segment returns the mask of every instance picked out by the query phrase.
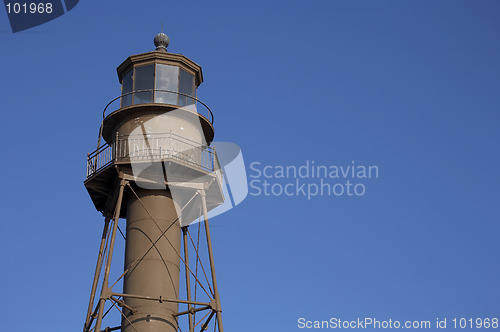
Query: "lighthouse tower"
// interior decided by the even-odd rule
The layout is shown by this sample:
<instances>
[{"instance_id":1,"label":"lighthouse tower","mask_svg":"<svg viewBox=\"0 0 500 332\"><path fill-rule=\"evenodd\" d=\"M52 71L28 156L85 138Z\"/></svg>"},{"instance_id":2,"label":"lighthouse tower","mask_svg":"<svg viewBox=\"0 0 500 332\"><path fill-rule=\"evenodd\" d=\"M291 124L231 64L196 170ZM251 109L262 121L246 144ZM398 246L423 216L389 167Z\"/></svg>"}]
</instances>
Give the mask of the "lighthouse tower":
<instances>
[{"instance_id":1,"label":"lighthouse tower","mask_svg":"<svg viewBox=\"0 0 500 332\"><path fill-rule=\"evenodd\" d=\"M123 93L104 108L97 149L88 155L85 186L96 208L104 217L104 226L83 332L94 332L120 330L124 332L151 332L178 331L183 318L188 331L205 330L211 323L223 331L220 301L216 279L207 212L223 203L222 178L216 151L210 145L214 137L213 114L209 107L197 99L197 88L203 81L202 68L184 55L166 52L170 39L163 32L154 37L155 51L130 56L116 69ZM109 280L116 237L119 232L125 240L124 268L117 280ZM104 326L108 310L118 310L122 319L118 325ZM204 255L200 251L199 238L202 231L207 250ZM189 226L198 227L198 241L193 241ZM120 280L123 284L123 290L115 289ZM181 291L181 276L186 289ZM198 300L202 289L205 299Z\"/></svg>"}]
</instances>

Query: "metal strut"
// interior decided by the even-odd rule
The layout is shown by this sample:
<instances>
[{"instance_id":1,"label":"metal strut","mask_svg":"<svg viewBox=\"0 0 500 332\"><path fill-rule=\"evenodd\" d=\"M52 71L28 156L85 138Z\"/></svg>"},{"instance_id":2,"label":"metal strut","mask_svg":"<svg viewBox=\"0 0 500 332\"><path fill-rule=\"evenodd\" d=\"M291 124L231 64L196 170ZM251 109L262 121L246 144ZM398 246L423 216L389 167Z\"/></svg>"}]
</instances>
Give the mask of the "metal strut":
<instances>
[{"instance_id":1,"label":"metal strut","mask_svg":"<svg viewBox=\"0 0 500 332\"><path fill-rule=\"evenodd\" d=\"M94 301L101 269L104 255L104 251L106 242L110 219L106 216L101 241L98 256L92 287L91 292L88 309L84 326L84 332L88 331L90 327L91 323L91 318Z\"/></svg>"},{"instance_id":2,"label":"metal strut","mask_svg":"<svg viewBox=\"0 0 500 332\"><path fill-rule=\"evenodd\" d=\"M99 304L97 315L96 324L94 330L96 332L100 332L102 321L105 301L108 297L109 291L109 276L113 253L118 224L120 213L123 197L124 189L128 181L121 179L119 187L119 191L118 198L116 204L113 226L110 241L108 254L106 263L105 268Z\"/></svg>"},{"instance_id":3,"label":"metal strut","mask_svg":"<svg viewBox=\"0 0 500 332\"><path fill-rule=\"evenodd\" d=\"M208 214L206 200L206 194L204 189L200 189L204 219L204 223L207 241L208 252L210 264L212 279L214 293L214 297L216 308L215 307L217 321L219 328L219 332L223 332L223 326L222 321L220 297L219 296L216 278L214 262L212 246L209 225L208 218Z\"/></svg>"},{"instance_id":4,"label":"metal strut","mask_svg":"<svg viewBox=\"0 0 500 332\"><path fill-rule=\"evenodd\" d=\"M183 237L184 252L185 262L185 269L186 283L187 301L191 301L191 286L190 281L189 266L189 262L187 232L187 225L186 227L182 227ZM192 332L194 331L193 322L193 317L194 313L191 311L192 307L191 304L188 304L188 313L189 331Z\"/></svg>"},{"instance_id":5,"label":"metal strut","mask_svg":"<svg viewBox=\"0 0 500 332\"><path fill-rule=\"evenodd\" d=\"M194 243L187 226L181 228L183 237L184 249L183 257L177 252L177 254L185 266L187 300L158 298L127 294L114 293L109 286L110 271L113 253L125 188L127 185L134 192L130 185L128 180L121 178L115 190L114 197L110 203L114 203L114 215L112 220L109 215L105 219L105 223L101 240L92 289L83 332L100 332L104 314L105 302L110 298L112 305L110 309L114 307L128 320L118 306L128 307L123 302L115 297L138 298L162 302L174 302L187 304L188 310L176 313L174 317L188 315L189 332L194 332L196 327L201 323L201 331L206 330L212 318L216 318L214 326L219 332L223 332L221 304L217 284L211 238L208 217L205 188L196 190L201 198L202 208L212 283L213 298L206 292L210 299L210 303L198 302L196 298L192 299L190 274L194 276L195 284L199 284L204 289L203 285L194 272L189 268L189 238ZM104 273L100 297L97 304L92 312L100 275L104 263ZM208 310L207 314L196 324L195 313ZM154 247L156 241L152 241L151 246L146 253ZM197 248L195 248L197 261L200 259ZM165 230L158 239L164 237ZM105 328L111 331L117 328ZM95 320L95 326L91 329L92 324ZM134 262L134 267L140 262ZM126 308L133 312L133 308ZM207 278L209 288L210 284Z\"/></svg>"}]
</instances>

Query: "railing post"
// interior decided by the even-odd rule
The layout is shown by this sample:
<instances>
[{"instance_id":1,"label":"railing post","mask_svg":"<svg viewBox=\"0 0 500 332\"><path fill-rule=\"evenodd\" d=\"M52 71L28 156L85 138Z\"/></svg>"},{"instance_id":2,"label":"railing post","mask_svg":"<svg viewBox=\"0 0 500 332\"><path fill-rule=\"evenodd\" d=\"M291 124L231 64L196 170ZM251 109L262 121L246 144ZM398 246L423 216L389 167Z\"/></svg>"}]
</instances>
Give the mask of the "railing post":
<instances>
[{"instance_id":1,"label":"railing post","mask_svg":"<svg viewBox=\"0 0 500 332\"><path fill-rule=\"evenodd\" d=\"M170 150L169 154L169 158L173 158L173 141L172 130L170 130L169 134Z\"/></svg>"},{"instance_id":2,"label":"railing post","mask_svg":"<svg viewBox=\"0 0 500 332\"><path fill-rule=\"evenodd\" d=\"M118 159L118 155L119 147L118 148L119 143L118 139L119 139L118 133L117 131L115 135L114 150L114 156L112 156L112 160L116 160L115 161Z\"/></svg>"},{"instance_id":3,"label":"railing post","mask_svg":"<svg viewBox=\"0 0 500 332\"><path fill-rule=\"evenodd\" d=\"M215 171L215 162L216 164L215 159L217 158L216 151L215 147L212 148L213 152L211 158L211 163L212 171Z\"/></svg>"}]
</instances>

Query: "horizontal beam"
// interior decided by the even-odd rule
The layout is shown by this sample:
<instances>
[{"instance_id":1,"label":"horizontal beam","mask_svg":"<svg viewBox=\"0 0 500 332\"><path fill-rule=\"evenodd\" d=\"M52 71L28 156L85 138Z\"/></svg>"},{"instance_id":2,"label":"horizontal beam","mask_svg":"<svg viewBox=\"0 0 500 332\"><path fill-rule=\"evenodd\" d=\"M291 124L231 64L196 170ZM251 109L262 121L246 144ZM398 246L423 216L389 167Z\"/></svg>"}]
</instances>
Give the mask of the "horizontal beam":
<instances>
[{"instance_id":1,"label":"horizontal beam","mask_svg":"<svg viewBox=\"0 0 500 332\"><path fill-rule=\"evenodd\" d=\"M203 306L205 307L195 308L197 309L192 309L173 314L174 318L175 317L183 315L190 313L193 313L209 309L214 309L210 306Z\"/></svg>"},{"instance_id":2,"label":"horizontal beam","mask_svg":"<svg viewBox=\"0 0 500 332\"><path fill-rule=\"evenodd\" d=\"M136 295L129 294L113 293L112 292L112 296L117 296L125 298L131 298L147 300L157 301L161 303L164 302L169 302L187 304L200 305L205 306L209 306L210 308L211 304L210 303L202 302L188 301L173 299L166 299L161 297L152 297Z\"/></svg>"}]
</instances>

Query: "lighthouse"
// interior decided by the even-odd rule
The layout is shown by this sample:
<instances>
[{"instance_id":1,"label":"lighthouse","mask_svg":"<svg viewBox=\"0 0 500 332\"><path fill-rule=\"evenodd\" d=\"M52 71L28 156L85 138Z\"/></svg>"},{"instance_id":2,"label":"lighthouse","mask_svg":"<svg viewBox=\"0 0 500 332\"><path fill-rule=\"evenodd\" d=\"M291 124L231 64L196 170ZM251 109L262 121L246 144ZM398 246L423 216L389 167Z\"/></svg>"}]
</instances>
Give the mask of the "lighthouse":
<instances>
[{"instance_id":1,"label":"lighthouse","mask_svg":"<svg viewBox=\"0 0 500 332\"><path fill-rule=\"evenodd\" d=\"M104 224L83 332L97 332L104 331L143 332L178 331L183 318L188 331L203 330L212 324L223 332L220 300L216 277L209 223L207 213L224 202L222 174L216 151L211 145L214 138L214 116L212 110L197 97L197 89L203 81L202 68L184 55L167 52L169 37L162 32L154 38L155 51L130 56L116 68L122 93L105 105L96 150L87 155L87 172L84 184L96 209L103 214ZM110 280L110 274L116 238L119 232L125 240L124 266L117 280ZM121 322L106 326L106 314L110 309L120 312ZM193 241L190 230L192 226L198 229L198 241ZM199 240L202 231L206 252L202 256ZM124 289L115 289L121 280ZM198 297L203 289L204 299Z\"/></svg>"}]
</instances>

